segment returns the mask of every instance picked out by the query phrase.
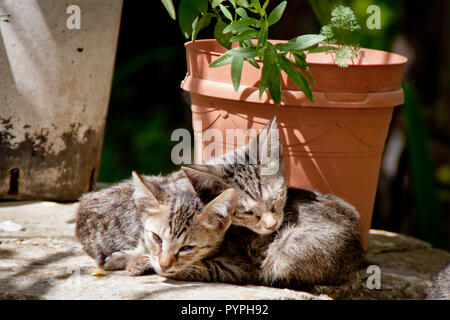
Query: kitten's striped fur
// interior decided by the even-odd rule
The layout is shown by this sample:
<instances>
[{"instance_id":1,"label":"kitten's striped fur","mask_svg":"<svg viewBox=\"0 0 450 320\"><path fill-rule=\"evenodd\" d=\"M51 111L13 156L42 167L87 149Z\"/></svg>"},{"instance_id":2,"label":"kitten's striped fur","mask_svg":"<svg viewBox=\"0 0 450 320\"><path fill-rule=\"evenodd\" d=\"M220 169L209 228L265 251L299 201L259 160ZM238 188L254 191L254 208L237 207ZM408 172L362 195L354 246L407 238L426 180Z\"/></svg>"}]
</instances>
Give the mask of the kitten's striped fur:
<instances>
[{"instance_id":1,"label":"kitten's striped fur","mask_svg":"<svg viewBox=\"0 0 450 320\"><path fill-rule=\"evenodd\" d=\"M284 163L282 157L282 147L276 135L276 142L273 135L277 130L276 118L273 118L257 136L250 143L220 157L209 160L205 164L184 166L183 169L197 193L203 198L217 194L225 188L233 187L239 194L237 207L233 219L233 225L246 227L259 234L270 234L279 228L283 220L283 209L286 199L287 188L285 178ZM261 161L261 154L270 150L274 141L279 154L273 155L275 160L268 163ZM269 169L273 169L273 174L264 174Z\"/></svg>"},{"instance_id":2,"label":"kitten's striped fur","mask_svg":"<svg viewBox=\"0 0 450 320\"><path fill-rule=\"evenodd\" d=\"M237 195L233 189L226 190L206 205L192 192L181 192L171 193L135 174L133 181L129 180L101 191L87 194L81 198L76 221L76 234L88 254L96 260L98 266L108 270L118 270L127 268L132 275L139 275L150 269L167 276L172 275L189 265L208 256L216 250L222 241L225 233L231 223L231 217L236 205Z\"/></svg>"},{"instance_id":3,"label":"kitten's striped fur","mask_svg":"<svg viewBox=\"0 0 450 320\"><path fill-rule=\"evenodd\" d=\"M193 269L187 269L173 277L179 280L214 281L243 284L251 283L285 287L307 287L318 284L329 285L335 285L344 283L352 279L360 266L364 255L361 247L359 235L358 214L352 206L333 195L292 188L288 188L287 204L284 209L284 220L279 230L274 233L266 235L259 235L245 228L232 226L230 227L220 248L211 258L193 264Z\"/></svg>"},{"instance_id":4,"label":"kitten's striped fur","mask_svg":"<svg viewBox=\"0 0 450 320\"><path fill-rule=\"evenodd\" d=\"M128 180L101 191L89 193L80 198L80 204L77 214L76 234L82 243L87 253L94 258L99 266L109 270L124 269L128 264L128 269L133 275L142 274L151 264L156 264L155 271L163 273L151 256L158 251L156 247L152 248L152 243L146 236L140 219L145 217L144 211L156 205L152 202L142 205L139 211L136 199L137 183L136 178L134 182ZM142 176L148 186L150 186L158 199L161 211L171 219L161 219L169 224L160 224L161 218L155 219L147 219L152 221L149 225L149 231L152 225L158 227L160 233L166 234L168 229L173 231L167 234L165 243L175 242L180 238L179 244L195 231L187 227L193 218L202 209L199 203L209 203L213 198L217 197L225 190L230 188L230 184L223 184L222 180L218 180L220 185L209 185L209 178L206 193L203 192L202 201L197 198L197 191L192 186L183 169L166 176ZM269 194L266 189L272 184L269 180L263 187L260 183L264 180L258 179L253 187L242 191L242 195L237 198L240 210L255 210L256 214L252 216L238 214L235 223L246 226L256 232L265 233L272 232L279 224L281 220L278 216L281 212L274 212L269 208L265 208L263 197ZM249 156L248 147L245 146L212 161L224 162L231 161L230 157ZM236 172L236 179L230 178L230 182L234 181L238 182L240 178L249 175L245 170L250 170L252 174L258 174L253 167L239 165L240 170L230 172L230 177ZM202 247L202 257L214 252L217 246L211 245ZM218 240L223 234L222 229L227 229L226 220L214 228L219 227ZM280 174L277 188L284 189L284 175ZM275 121L271 121L262 132L267 135L268 130ZM169 246L166 251L179 249L180 245L173 247ZM263 144L268 139L261 139ZM194 257L199 260L199 254ZM178 227L174 229L174 222ZM253 142L258 141L258 136ZM230 217L232 212L228 212Z\"/></svg>"},{"instance_id":5,"label":"kitten's striped fur","mask_svg":"<svg viewBox=\"0 0 450 320\"><path fill-rule=\"evenodd\" d=\"M193 197L198 194L202 202L207 203L229 188L234 188L237 198L233 219L234 226L229 229L219 249L215 251L224 234L220 232L213 247L206 246L201 248L209 251L193 257L186 263L168 273L141 253L128 260L137 275L151 263L158 273L182 280L211 281L238 283L260 283L285 286L311 284L337 284L347 281L358 268L363 256L359 240L358 212L352 206L336 196L286 187L280 146L279 151L280 158L273 175L263 175L262 171L275 163L238 164L230 160L240 157L249 158L251 150L258 139L253 139L250 144L202 165L191 165L166 177L144 177L148 184L157 186L170 200L172 196L182 202L189 202L188 198L180 196L185 192ZM197 231L180 226L189 222L189 213L185 212L173 202L163 202L164 207L174 208L176 213L181 215L177 221L181 223L179 228L173 228L167 219L148 219L148 235L159 233L164 235L163 243L176 243L166 246L166 254L162 260L164 265L171 261L182 245L174 239L185 237L194 237ZM147 236L144 248L148 248L153 255L158 255L158 250ZM276 123L274 118L263 131L265 135L270 137L269 129L276 129ZM117 210L128 210L127 204L117 204ZM134 216L126 220L132 224L137 220ZM169 210L164 216L175 217ZM211 227L222 229L220 223ZM127 198L119 198L119 202L126 202ZM99 206L93 212L105 210ZM151 204L143 205L142 209L153 206ZM260 145L267 146L267 138ZM93 201L86 195L86 202ZM130 232L127 228L119 232ZM201 260L200 256L209 258ZM204 240L206 236L198 236ZM107 197L114 196L103 194Z\"/></svg>"},{"instance_id":6,"label":"kitten's striped fur","mask_svg":"<svg viewBox=\"0 0 450 320\"><path fill-rule=\"evenodd\" d=\"M194 276L185 275L190 279L196 278L201 281L214 281L213 279L224 279L225 275L220 275L220 265L211 266L218 258L227 261L225 273L230 275L226 282L238 282L259 281L264 284L290 286L320 284L338 284L348 281L358 270L364 255L360 242L359 225L359 215L355 208L342 199L334 195L293 188L286 189L285 179L281 147L278 170L274 175L260 175L262 164L224 164L219 160L203 165L193 165L183 168L198 193L209 192L216 194L227 187L233 187L239 194L238 204L233 220L234 225L246 227L260 234L256 234L231 227L220 250L220 255L209 261L200 263L204 268L197 268ZM238 254L233 246L234 242L240 243L243 238L247 246L243 246ZM241 156L247 157L251 145L238 150ZM266 128L277 129L274 118ZM232 261L239 255L238 264ZM176 275L180 280L184 275ZM239 273L239 277L232 276Z\"/></svg>"},{"instance_id":7,"label":"kitten's striped fur","mask_svg":"<svg viewBox=\"0 0 450 320\"><path fill-rule=\"evenodd\" d=\"M450 300L450 264L443 269L437 273L433 280L431 287L426 290L426 300Z\"/></svg>"}]
</instances>

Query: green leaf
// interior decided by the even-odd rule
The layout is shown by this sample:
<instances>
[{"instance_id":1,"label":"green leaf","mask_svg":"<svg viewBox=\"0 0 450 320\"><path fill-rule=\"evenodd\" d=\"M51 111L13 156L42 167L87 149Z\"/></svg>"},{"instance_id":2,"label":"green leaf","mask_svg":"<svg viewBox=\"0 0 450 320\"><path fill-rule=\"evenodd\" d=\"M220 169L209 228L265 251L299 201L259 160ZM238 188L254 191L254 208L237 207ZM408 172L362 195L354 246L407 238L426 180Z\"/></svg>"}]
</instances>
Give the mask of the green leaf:
<instances>
[{"instance_id":1,"label":"green leaf","mask_svg":"<svg viewBox=\"0 0 450 320\"><path fill-rule=\"evenodd\" d=\"M192 28L193 30L191 36L191 41L195 41L195 39L196 35L194 35L195 29L197 24L199 20L199 19L198 15L192 24Z\"/></svg>"},{"instance_id":2,"label":"green leaf","mask_svg":"<svg viewBox=\"0 0 450 320\"><path fill-rule=\"evenodd\" d=\"M263 65L260 82L259 87L259 98L261 101L262 95L267 88L267 80L269 76L270 70L270 66L267 64L263 64Z\"/></svg>"},{"instance_id":3,"label":"green leaf","mask_svg":"<svg viewBox=\"0 0 450 320\"><path fill-rule=\"evenodd\" d=\"M247 14L246 10L241 7L240 7L236 9L237 14L241 17L244 18L248 18L248 14Z\"/></svg>"},{"instance_id":4,"label":"green leaf","mask_svg":"<svg viewBox=\"0 0 450 320\"><path fill-rule=\"evenodd\" d=\"M307 70L309 79L310 79L314 86L315 86L317 85L315 80L312 74L312 73L309 68Z\"/></svg>"},{"instance_id":5,"label":"green leaf","mask_svg":"<svg viewBox=\"0 0 450 320\"><path fill-rule=\"evenodd\" d=\"M230 23L230 24L222 31L226 33L229 32L241 32L247 30L249 26L250 26L257 23L257 20L254 18L242 18L239 20L237 20Z\"/></svg>"},{"instance_id":6,"label":"green leaf","mask_svg":"<svg viewBox=\"0 0 450 320\"><path fill-rule=\"evenodd\" d=\"M246 40L242 41L241 47L253 47L253 44L251 40Z\"/></svg>"},{"instance_id":7,"label":"green leaf","mask_svg":"<svg viewBox=\"0 0 450 320\"><path fill-rule=\"evenodd\" d=\"M194 28L192 36L192 40L195 41L197 37L199 31L209 26L210 23L213 16L212 14L206 14L199 19L195 25Z\"/></svg>"},{"instance_id":8,"label":"green leaf","mask_svg":"<svg viewBox=\"0 0 450 320\"><path fill-rule=\"evenodd\" d=\"M250 28L249 29L242 32L237 35L230 38L230 41L243 41L257 38L258 36L258 31Z\"/></svg>"},{"instance_id":9,"label":"green leaf","mask_svg":"<svg viewBox=\"0 0 450 320\"><path fill-rule=\"evenodd\" d=\"M307 69L308 67L308 65L306 61L306 57L304 55L296 54L298 53L293 53L293 54L295 61L296 65L302 69Z\"/></svg>"},{"instance_id":10,"label":"green leaf","mask_svg":"<svg viewBox=\"0 0 450 320\"><path fill-rule=\"evenodd\" d=\"M261 9L263 10L261 11L265 11L265 9L266 9L268 5L270 0L266 0Z\"/></svg>"},{"instance_id":11,"label":"green leaf","mask_svg":"<svg viewBox=\"0 0 450 320\"><path fill-rule=\"evenodd\" d=\"M219 5L219 6L221 10L225 17L231 21L233 21L233 15L231 13L224 5L220 4Z\"/></svg>"},{"instance_id":12,"label":"green leaf","mask_svg":"<svg viewBox=\"0 0 450 320\"><path fill-rule=\"evenodd\" d=\"M235 9L237 5L237 0L230 0L230 1L232 4Z\"/></svg>"},{"instance_id":13,"label":"green leaf","mask_svg":"<svg viewBox=\"0 0 450 320\"><path fill-rule=\"evenodd\" d=\"M217 21L217 22L214 29L214 38L223 46L228 49L231 49L231 44L230 39L233 35L231 32L225 33L222 31L229 25L223 21Z\"/></svg>"},{"instance_id":14,"label":"green leaf","mask_svg":"<svg viewBox=\"0 0 450 320\"><path fill-rule=\"evenodd\" d=\"M207 0L190 0L190 1L192 4L200 13L205 14L207 13L209 1Z\"/></svg>"},{"instance_id":15,"label":"green leaf","mask_svg":"<svg viewBox=\"0 0 450 320\"><path fill-rule=\"evenodd\" d=\"M250 10L254 13L256 13L262 15L262 9L259 0L251 0L251 2L249 6L248 5L249 10Z\"/></svg>"},{"instance_id":16,"label":"green leaf","mask_svg":"<svg viewBox=\"0 0 450 320\"><path fill-rule=\"evenodd\" d=\"M269 75L268 84L268 86L269 92L272 98L277 105L280 105L281 101L281 77L279 71L277 71Z\"/></svg>"},{"instance_id":17,"label":"green leaf","mask_svg":"<svg viewBox=\"0 0 450 320\"><path fill-rule=\"evenodd\" d=\"M277 55L278 60L280 68L285 71L288 76L305 95L313 103L314 99L310 85L308 81L301 71L296 68L291 61L282 55Z\"/></svg>"},{"instance_id":18,"label":"green leaf","mask_svg":"<svg viewBox=\"0 0 450 320\"><path fill-rule=\"evenodd\" d=\"M161 1L165 7L169 14L173 20L176 20L176 15L174 6L172 0L161 0Z\"/></svg>"},{"instance_id":19,"label":"green leaf","mask_svg":"<svg viewBox=\"0 0 450 320\"><path fill-rule=\"evenodd\" d=\"M264 19L264 21L263 21L259 35L258 42L256 48L257 52L260 53L260 51L264 48L265 48L267 40L268 40L268 21Z\"/></svg>"},{"instance_id":20,"label":"green leaf","mask_svg":"<svg viewBox=\"0 0 450 320\"><path fill-rule=\"evenodd\" d=\"M209 67L218 67L232 63L234 57L249 59L253 59L256 55L255 48L251 47L252 48L243 48L239 47L227 51L221 56L209 65L211 66Z\"/></svg>"},{"instance_id":21,"label":"green leaf","mask_svg":"<svg viewBox=\"0 0 450 320\"><path fill-rule=\"evenodd\" d=\"M239 47L238 47L228 51L226 52L230 54L230 55L235 56L247 58L253 58L257 56L256 51L254 47L245 48Z\"/></svg>"},{"instance_id":22,"label":"green leaf","mask_svg":"<svg viewBox=\"0 0 450 320\"><path fill-rule=\"evenodd\" d=\"M266 81L269 92L274 102L278 105L281 103L281 81L280 68L278 64L277 58L277 54L273 47L269 47L269 50L266 50L264 60L264 66L267 69L265 73ZM262 72L264 73L264 67Z\"/></svg>"},{"instance_id":23,"label":"green leaf","mask_svg":"<svg viewBox=\"0 0 450 320\"><path fill-rule=\"evenodd\" d=\"M246 58L247 61L253 66L258 69L260 69L260 66L259 65L254 58Z\"/></svg>"},{"instance_id":24,"label":"green leaf","mask_svg":"<svg viewBox=\"0 0 450 320\"><path fill-rule=\"evenodd\" d=\"M178 10L179 12L179 24L184 36L188 39L192 36L193 30L193 25L195 21L198 17L198 12L195 7L191 6L190 0L181 0Z\"/></svg>"},{"instance_id":25,"label":"green leaf","mask_svg":"<svg viewBox=\"0 0 450 320\"><path fill-rule=\"evenodd\" d=\"M232 80L235 91L238 91L240 85L244 58L240 56L233 56L232 60L231 71Z\"/></svg>"},{"instance_id":26,"label":"green leaf","mask_svg":"<svg viewBox=\"0 0 450 320\"><path fill-rule=\"evenodd\" d=\"M209 65L211 68L218 67L230 64L232 63L233 57L227 52L225 53L214 61Z\"/></svg>"},{"instance_id":27,"label":"green leaf","mask_svg":"<svg viewBox=\"0 0 450 320\"><path fill-rule=\"evenodd\" d=\"M287 4L287 1L284 1L278 5L271 13L269 16L268 20L269 26L270 26L278 22L281 18L283 14Z\"/></svg>"},{"instance_id":28,"label":"green leaf","mask_svg":"<svg viewBox=\"0 0 450 320\"><path fill-rule=\"evenodd\" d=\"M223 0L213 0L211 4L212 8L216 8Z\"/></svg>"},{"instance_id":29,"label":"green leaf","mask_svg":"<svg viewBox=\"0 0 450 320\"><path fill-rule=\"evenodd\" d=\"M248 1L246 0L237 0L237 4L241 7L247 8L249 5Z\"/></svg>"},{"instance_id":30,"label":"green leaf","mask_svg":"<svg viewBox=\"0 0 450 320\"><path fill-rule=\"evenodd\" d=\"M308 53L319 53L324 52L331 51L336 49L336 47L330 46L318 46L318 47L308 50Z\"/></svg>"},{"instance_id":31,"label":"green leaf","mask_svg":"<svg viewBox=\"0 0 450 320\"><path fill-rule=\"evenodd\" d=\"M287 43L279 44L275 46L281 51L282 51L305 50L317 44L326 39L326 37L322 35L312 34L306 34L293 39Z\"/></svg>"}]
</instances>

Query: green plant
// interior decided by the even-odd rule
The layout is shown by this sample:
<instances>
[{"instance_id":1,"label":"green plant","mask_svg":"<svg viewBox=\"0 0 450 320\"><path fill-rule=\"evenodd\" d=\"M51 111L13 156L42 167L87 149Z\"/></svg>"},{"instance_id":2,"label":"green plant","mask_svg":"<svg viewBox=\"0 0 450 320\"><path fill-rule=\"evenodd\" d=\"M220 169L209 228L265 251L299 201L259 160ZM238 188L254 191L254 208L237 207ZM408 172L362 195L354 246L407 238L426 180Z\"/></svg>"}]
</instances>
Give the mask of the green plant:
<instances>
[{"instance_id":1,"label":"green plant","mask_svg":"<svg viewBox=\"0 0 450 320\"><path fill-rule=\"evenodd\" d=\"M327 45L316 48L316 52L321 50L326 51L330 51L334 53L336 62L340 67L347 67L349 62L363 54L359 47L359 44L351 43L347 42L345 38L347 32L351 32L356 30L361 29L351 8L340 5L332 9L330 22L321 28L320 34L326 37L326 40L322 42Z\"/></svg>"},{"instance_id":2,"label":"green plant","mask_svg":"<svg viewBox=\"0 0 450 320\"><path fill-rule=\"evenodd\" d=\"M285 72L288 76L310 101L314 101L310 82L314 84L314 80L306 60L306 54L314 52L334 51L338 65L343 66L346 58L352 58L355 53L351 47L343 45L339 46L331 45L334 40L334 33L326 32L335 29L350 29L355 30L353 18L345 9L341 15L337 12L336 21L325 27L323 34L309 34L298 36L285 43L272 44L269 40L269 28L280 20L286 8L287 1L282 1L269 14L267 10L270 0L265 0L263 4L258 0L181 0L178 9L179 23L184 36L188 39L195 41L200 31L210 25L213 19L217 19L214 29L214 38L229 50L209 65L215 67L231 64L231 74L232 82L237 92L241 81L243 62L247 61L256 68L260 68L258 60L263 63L259 88L260 99L266 88L276 104L281 104L281 71ZM176 12L172 0L161 0L172 18L176 20ZM232 42L240 42L238 47L232 49ZM325 46L318 46L322 43L329 44ZM339 22L344 19L340 25Z\"/></svg>"}]
</instances>

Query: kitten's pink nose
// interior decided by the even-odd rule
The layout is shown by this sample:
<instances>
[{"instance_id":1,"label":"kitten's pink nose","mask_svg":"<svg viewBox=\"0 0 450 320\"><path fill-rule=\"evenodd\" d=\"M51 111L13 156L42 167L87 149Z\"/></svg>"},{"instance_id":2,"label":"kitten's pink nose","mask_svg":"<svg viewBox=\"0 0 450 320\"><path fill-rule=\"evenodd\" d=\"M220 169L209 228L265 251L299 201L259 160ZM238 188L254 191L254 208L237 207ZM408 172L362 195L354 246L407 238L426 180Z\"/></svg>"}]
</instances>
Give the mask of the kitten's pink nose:
<instances>
[{"instance_id":1,"label":"kitten's pink nose","mask_svg":"<svg viewBox=\"0 0 450 320\"><path fill-rule=\"evenodd\" d=\"M278 221L274 216L270 215L266 215L261 218L263 227L270 230L275 231L277 227Z\"/></svg>"},{"instance_id":2,"label":"kitten's pink nose","mask_svg":"<svg viewBox=\"0 0 450 320\"><path fill-rule=\"evenodd\" d=\"M277 226L276 222L275 224L269 226L265 226L265 228L270 230L275 231L277 227Z\"/></svg>"},{"instance_id":3,"label":"kitten's pink nose","mask_svg":"<svg viewBox=\"0 0 450 320\"><path fill-rule=\"evenodd\" d=\"M162 272L164 272L171 267L175 259L174 260L174 256L169 256L165 257L162 257L159 262L160 267Z\"/></svg>"}]
</instances>

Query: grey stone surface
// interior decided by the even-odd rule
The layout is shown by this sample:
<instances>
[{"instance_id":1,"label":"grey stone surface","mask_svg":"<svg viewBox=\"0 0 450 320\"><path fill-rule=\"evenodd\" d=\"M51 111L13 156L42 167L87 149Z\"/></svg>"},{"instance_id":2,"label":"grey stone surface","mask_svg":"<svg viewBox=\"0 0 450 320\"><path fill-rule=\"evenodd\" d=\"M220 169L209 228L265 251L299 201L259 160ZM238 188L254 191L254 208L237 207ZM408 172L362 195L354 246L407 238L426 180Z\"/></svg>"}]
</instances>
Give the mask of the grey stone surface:
<instances>
[{"instance_id":1,"label":"grey stone surface","mask_svg":"<svg viewBox=\"0 0 450 320\"><path fill-rule=\"evenodd\" d=\"M450 252L432 248L428 243L410 237L378 230L371 230L367 265L379 265L381 272L381 290L368 290L366 283L369 275L364 267L353 282L342 286L333 287L317 286L310 293L293 290L249 285L243 286L215 283L181 282L154 275L131 277L124 271L110 272L104 277L95 277L91 275L95 268L95 262L85 254L74 236L74 216L77 204L60 204L49 202L2 202L0 206L0 222L9 221L23 226L25 230L11 231L0 231L0 299L194 299L308 299L423 299L423 290L431 285L432 276L450 261Z\"/></svg>"}]
</instances>

